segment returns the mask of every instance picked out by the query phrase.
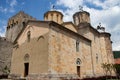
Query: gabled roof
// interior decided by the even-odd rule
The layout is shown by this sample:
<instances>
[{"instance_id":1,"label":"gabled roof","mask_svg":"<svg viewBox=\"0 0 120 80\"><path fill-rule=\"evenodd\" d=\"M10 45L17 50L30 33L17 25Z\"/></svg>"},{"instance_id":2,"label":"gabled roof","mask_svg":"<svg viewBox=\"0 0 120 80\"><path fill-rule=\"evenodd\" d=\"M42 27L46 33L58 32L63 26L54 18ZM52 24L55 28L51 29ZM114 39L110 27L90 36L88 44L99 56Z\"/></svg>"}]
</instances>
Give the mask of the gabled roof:
<instances>
[{"instance_id":1,"label":"gabled roof","mask_svg":"<svg viewBox=\"0 0 120 80\"><path fill-rule=\"evenodd\" d=\"M13 44L15 44L16 43L18 39L21 35L28 24L28 23L33 22L40 22L44 23L42 22L47 23L50 21L45 21L33 20L27 20L29 21L25 22L25 24L20 32L17 37L14 41Z\"/></svg>"},{"instance_id":2,"label":"gabled roof","mask_svg":"<svg viewBox=\"0 0 120 80\"><path fill-rule=\"evenodd\" d=\"M20 34L19 34L14 42L14 44L15 44L22 33L26 27L30 22L34 22L43 23L47 24L51 26L52 25L54 27L56 27L65 31L78 37L85 40L86 41L90 42L92 41L79 34L74 32L71 30L70 30L63 26L55 22L51 21L46 21L32 20L28 20L28 21L25 25L23 29L21 30Z\"/></svg>"},{"instance_id":3,"label":"gabled roof","mask_svg":"<svg viewBox=\"0 0 120 80\"><path fill-rule=\"evenodd\" d=\"M65 22L61 25L70 24L72 24L75 29L77 30L77 26L76 26L71 22Z\"/></svg>"},{"instance_id":4,"label":"gabled roof","mask_svg":"<svg viewBox=\"0 0 120 80\"><path fill-rule=\"evenodd\" d=\"M58 28L66 31L69 32L69 33L74 35L80 38L85 40L86 41L91 42L91 40L87 38L86 38L83 36L67 28L55 22L51 21L50 24L57 25ZM55 27L56 27L56 26L55 25Z\"/></svg>"}]
</instances>

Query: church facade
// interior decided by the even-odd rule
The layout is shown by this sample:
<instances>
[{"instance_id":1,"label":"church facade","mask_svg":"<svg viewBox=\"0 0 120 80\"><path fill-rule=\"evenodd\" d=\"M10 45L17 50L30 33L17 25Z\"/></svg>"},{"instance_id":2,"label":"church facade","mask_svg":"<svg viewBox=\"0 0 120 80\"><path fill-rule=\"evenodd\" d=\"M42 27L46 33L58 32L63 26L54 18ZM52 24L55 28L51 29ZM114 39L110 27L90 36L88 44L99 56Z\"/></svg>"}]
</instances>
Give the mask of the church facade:
<instances>
[{"instance_id":1,"label":"church facade","mask_svg":"<svg viewBox=\"0 0 120 80\"><path fill-rule=\"evenodd\" d=\"M37 79L41 79L46 78L49 80L51 78L56 80L71 79L76 79L96 76L103 76L104 74L103 68L101 66L102 63L110 63L114 64L114 58L113 58L111 42L110 37L110 33L104 32L100 32L96 29L91 26L90 19L90 15L88 12L84 11L76 12L73 16L73 18L74 22L63 22L63 15L61 12L53 10L54 11L49 11L44 14L44 21L37 20L27 15L23 12L20 12L14 16L9 20L6 34L6 38L10 41L12 41L14 45L13 50L11 64L11 70L10 74L12 78L18 77L37 80ZM17 16L24 16L19 18ZM13 34L16 33L17 28L17 34Z\"/></svg>"}]
</instances>

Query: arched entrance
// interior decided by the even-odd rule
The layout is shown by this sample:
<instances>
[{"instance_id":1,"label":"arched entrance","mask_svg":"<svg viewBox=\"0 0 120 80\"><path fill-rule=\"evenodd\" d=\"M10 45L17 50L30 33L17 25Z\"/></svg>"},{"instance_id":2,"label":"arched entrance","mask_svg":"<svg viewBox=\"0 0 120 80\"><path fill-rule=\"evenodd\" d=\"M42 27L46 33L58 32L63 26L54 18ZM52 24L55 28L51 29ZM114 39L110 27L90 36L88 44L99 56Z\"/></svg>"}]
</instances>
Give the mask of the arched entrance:
<instances>
[{"instance_id":1,"label":"arched entrance","mask_svg":"<svg viewBox=\"0 0 120 80\"><path fill-rule=\"evenodd\" d=\"M77 74L80 78L80 67L81 61L78 57L76 61L77 69Z\"/></svg>"},{"instance_id":2,"label":"arched entrance","mask_svg":"<svg viewBox=\"0 0 120 80\"><path fill-rule=\"evenodd\" d=\"M26 54L24 57L24 77L28 76L29 72L29 54Z\"/></svg>"}]
</instances>

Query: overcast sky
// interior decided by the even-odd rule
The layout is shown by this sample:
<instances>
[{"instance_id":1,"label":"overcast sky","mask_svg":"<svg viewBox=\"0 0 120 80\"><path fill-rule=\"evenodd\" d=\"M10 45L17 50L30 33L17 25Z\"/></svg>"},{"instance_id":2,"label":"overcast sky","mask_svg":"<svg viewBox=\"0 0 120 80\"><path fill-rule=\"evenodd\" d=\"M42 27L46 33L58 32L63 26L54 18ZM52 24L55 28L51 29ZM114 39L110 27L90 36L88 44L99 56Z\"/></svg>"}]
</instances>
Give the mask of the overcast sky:
<instances>
[{"instance_id":1,"label":"overcast sky","mask_svg":"<svg viewBox=\"0 0 120 80\"><path fill-rule=\"evenodd\" d=\"M43 17L44 13L51 9L51 5L55 5L55 9L61 11L64 15L64 21L72 21L72 16L75 12L79 11L79 5L82 6L83 6L83 10L88 12L90 13L91 21L91 25L95 28L100 22L102 26L106 28L105 29L106 31L111 33L111 39L113 42L112 47L113 45L113 50L120 50L120 0L0 0L0 34L1 36L5 36L5 33L7 22L9 18L17 13L22 10L23 11L28 14L39 20L43 20Z\"/></svg>"}]
</instances>

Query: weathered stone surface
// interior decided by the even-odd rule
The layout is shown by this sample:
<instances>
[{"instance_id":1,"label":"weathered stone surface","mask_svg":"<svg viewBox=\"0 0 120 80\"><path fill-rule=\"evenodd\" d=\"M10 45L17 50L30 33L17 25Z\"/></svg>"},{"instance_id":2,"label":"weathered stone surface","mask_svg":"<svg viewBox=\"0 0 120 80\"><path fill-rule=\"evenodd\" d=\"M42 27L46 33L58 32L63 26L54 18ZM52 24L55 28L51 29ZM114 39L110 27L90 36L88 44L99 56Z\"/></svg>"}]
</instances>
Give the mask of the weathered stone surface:
<instances>
[{"instance_id":1,"label":"weathered stone surface","mask_svg":"<svg viewBox=\"0 0 120 80\"><path fill-rule=\"evenodd\" d=\"M62 22L62 17L63 17L61 13L55 11L51 11L44 15L45 21L43 21L29 20L25 27L23 31L18 38L13 48L11 71L11 78L22 79L24 79L24 77L29 80L58 80L71 79L71 78L75 79L89 77L102 76L104 75L103 70L101 67L102 62L103 63L114 63L113 61L112 50L110 40L110 35L106 33L102 34L103 33L100 33L90 25L89 13L84 12L77 13L75 14L74 18L76 26L70 23L65 26L61 25L59 25L64 22ZM22 29L19 28L24 26L24 21L25 23L27 19L34 19L29 16L28 15L25 19L24 16L26 16L22 13L19 13L20 16L17 15L10 19L8 23L8 30L6 34L7 39L11 41L14 41L17 36ZM29 73L27 77L25 77L25 63L29 63ZM29 30L31 33L29 42L28 39L28 34ZM80 74L78 75L77 67L81 68L79 69ZM15 21L19 18L18 22L21 23L17 25L17 21ZM46 20L49 20L56 21L54 22L49 22ZM77 46L78 41L79 42L79 46ZM60 24L54 23L57 22ZM4 45L5 47L5 43L3 43ZM27 54L27 58L26 60L26 56ZM78 27L75 29L73 28ZM79 49L78 51L76 50Z\"/></svg>"},{"instance_id":2,"label":"weathered stone surface","mask_svg":"<svg viewBox=\"0 0 120 80\"><path fill-rule=\"evenodd\" d=\"M57 11L49 11L45 13L44 16L44 20L47 21L53 21L58 23L61 24L63 23L63 14L61 12Z\"/></svg>"},{"instance_id":3,"label":"weathered stone surface","mask_svg":"<svg viewBox=\"0 0 120 80\"><path fill-rule=\"evenodd\" d=\"M8 72L10 69L11 62L12 52L12 48L13 46L11 42L7 41L6 42L6 38L0 37L0 75L4 73L5 74L6 73L10 73ZM5 70L5 66L7 69L8 70Z\"/></svg>"},{"instance_id":4,"label":"weathered stone surface","mask_svg":"<svg viewBox=\"0 0 120 80\"><path fill-rule=\"evenodd\" d=\"M27 42L27 39L21 46L20 44L18 48L14 48L13 50L13 54L11 55L13 55L12 59L11 70L11 74L20 74L20 77L24 77L24 71L25 73L24 68L25 70L24 64L26 63L25 56L27 53L29 56L29 60L26 62L29 63L29 74L36 73L40 74L41 73L47 73L48 71L48 53L47 49L48 51L48 48L47 39L48 41L47 36L48 38L47 34L41 35L45 38L42 38L38 39L39 37L31 39L30 42Z\"/></svg>"},{"instance_id":5,"label":"weathered stone surface","mask_svg":"<svg viewBox=\"0 0 120 80\"><path fill-rule=\"evenodd\" d=\"M90 23L90 14L88 12L84 11L80 12L82 11L78 12L76 12L73 16L74 22L77 27L80 23L82 23L87 22L85 23Z\"/></svg>"},{"instance_id":6,"label":"weathered stone surface","mask_svg":"<svg viewBox=\"0 0 120 80\"><path fill-rule=\"evenodd\" d=\"M76 65L77 58L81 59L81 65L80 63L81 69L80 68L81 75L79 76L83 77L87 75L92 76L93 74L91 60L92 62L91 57L91 52L90 43L81 39L79 39L80 43L79 48L79 52L76 52L76 42L78 39L78 38L64 31L57 29L55 27L51 29L50 28L50 32L49 37L50 35L49 42L49 65L50 63L49 67L49 71L52 73L63 73L65 74L69 73L73 74L71 73L77 74L76 69L77 71L77 63ZM90 56L87 56L88 55ZM87 58L84 58L85 57ZM88 65L90 66L87 66Z\"/></svg>"},{"instance_id":7,"label":"weathered stone surface","mask_svg":"<svg viewBox=\"0 0 120 80\"><path fill-rule=\"evenodd\" d=\"M27 20L32 20L30 19L34 20L36 19L32 17L22 11L20 11L20 12L10 18L9 19L6 31L6 39L12 42L14 42L18 35L21 31L23 28L24 26L25 28L25 22L26 24Z\"/></svg>"},{"instance_id":8,"label":"weathered stone surface","mask_svg":"<svg viewBox=\"0 0 120 80\"><path fill-rule=\"evenodd\" d=\"M79 79L78 75L72 74L34 74L30 75L25 79L30 80L68 80Z\"/></svg>"},{"instance_id":9,"label":"weathered stone surface","mask_svg":"<svg viewBox=\"0 0 120 80\"><path fill-rule=\"evenodd\" d=\"M101 33L97 31L97 30L93 28L89 25L88 24L90 23L81 23L80 22L79 27L78 33L87 38L91 40L92 42L91 47L92 57L92 61L93 63L91 64L95 65L93 67L95 76L101 76L99 75L103 76L105 74L102 74L103 72L102 66L101 68L102 63L108 63L112 64L110 63L114 64L114 60L112 52L112 46L111 48L112 44L111 46L110 34L105 32L106 33Z\"/></svg>"}]
</instances>

